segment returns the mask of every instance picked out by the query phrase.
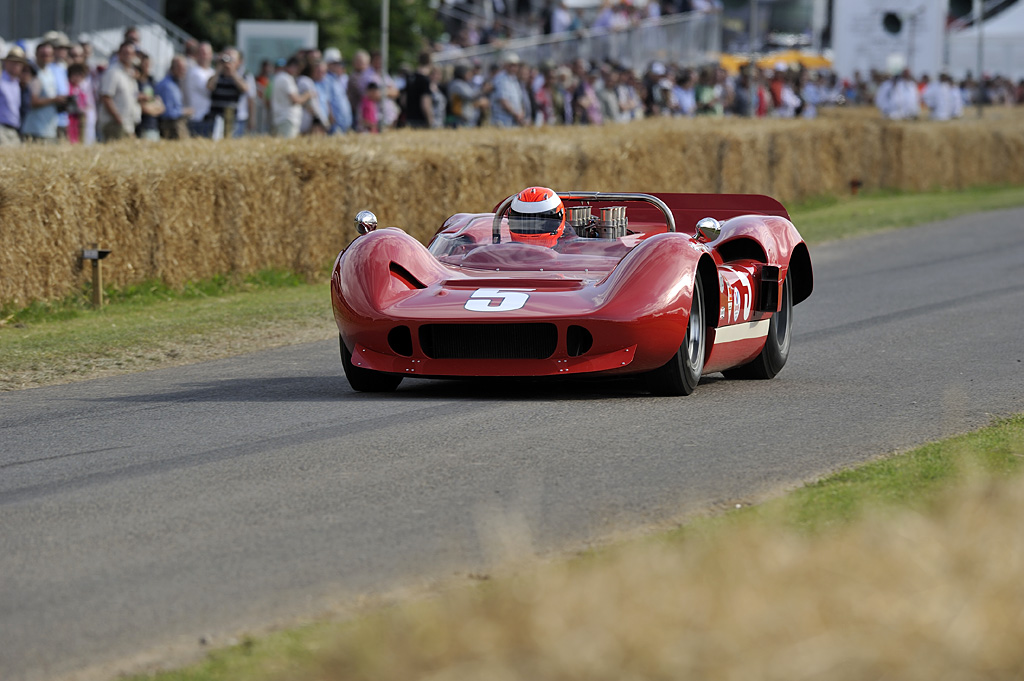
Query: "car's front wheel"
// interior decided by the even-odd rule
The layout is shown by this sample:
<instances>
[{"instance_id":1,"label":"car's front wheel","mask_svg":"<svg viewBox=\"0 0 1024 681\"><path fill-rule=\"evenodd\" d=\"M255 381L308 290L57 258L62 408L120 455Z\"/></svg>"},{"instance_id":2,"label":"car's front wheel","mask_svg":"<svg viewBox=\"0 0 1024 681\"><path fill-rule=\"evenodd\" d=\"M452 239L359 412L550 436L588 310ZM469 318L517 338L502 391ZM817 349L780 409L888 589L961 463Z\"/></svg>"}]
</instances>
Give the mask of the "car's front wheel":
<instances>
[{"instance_id":1,"label":"car's front wheel","mask_svg":"<svg viewBox=\"0 0 1024 681\"><path fill-rule=\"evenodd\" d=\"M683 341L676 353L666 364L648 374L648 386L651 392L657 395L674 396L688 395L693 392L700 380L705 358L705 349L707 328L703 298L703 285L699 275L695 275L691 307L688 319L687 330Z\"/></svg>"},{"instance_id":2,"label":"car's front wheel","mask_svg":"<svg viewBox=\"0 0 1024 681\"><path fill-rule=\"evenodd\" d=\"M760 354L751 363L722 372L729 379L771 379L779 373L787 361L791 346L793 301L792 290L792 276L789 272L784 281L780 308L771 318L765 344Z\"/></svg>"},{"instance_id":3,"label":"car's front wheel","mask_svg":"<svg viewBox=\"0 0 1024 681\"><path fill-rule=\"evenodd\" d=\"M404 378L400 375L389 374L355 366L352 361L352 355L339 335L340 352L344 371L350 386L355 390L361 392L393 392Z\"/></svg>"}]
</instances>

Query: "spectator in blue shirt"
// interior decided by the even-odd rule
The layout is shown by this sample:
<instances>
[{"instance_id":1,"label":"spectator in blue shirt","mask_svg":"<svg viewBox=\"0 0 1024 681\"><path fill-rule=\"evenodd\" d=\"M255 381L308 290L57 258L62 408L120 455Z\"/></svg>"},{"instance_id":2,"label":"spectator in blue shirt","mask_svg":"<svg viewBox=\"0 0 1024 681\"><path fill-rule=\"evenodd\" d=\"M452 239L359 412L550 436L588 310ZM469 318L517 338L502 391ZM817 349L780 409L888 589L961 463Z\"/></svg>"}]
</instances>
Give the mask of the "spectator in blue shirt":
<instances>
[{"instance_id":1,"label":"spectator in blue shirt","mask_svg":"<svg viewBox=\"0 0 1024 681\"><path fill-rule=\"evenodd\" d=\"M39 44L36 49L36 73L28 88L29 108L22 118L21 134L27 139L45 143L55 143L58 138L58 106L62 107L66 104L67 96L58 95L56 79L53 72L48 67L55 57L52 44L45 42Z\"/></svg>"},{"instance_id":2,"label":"spectator in blue shirt","mask_svg":"<svg viewBox=\"0 0 1024 681\"><path fill-rule=\"evenodd\" d=\"M491 120L494 125L501 127L512 127L524 125L526 121L522 104L522 92L518 80L518 76L520 60L515 53L507 53L502 59L502 70L497 73L493 80L493 91L491 99Z\"/></svg>"},{"instance_id":3,"label":"spectator in blue shirt","mask_svg":"<svg viewBox=\"0 0 1024 681\"><path fill-rule=\"evenodd\" d=\"M324 132L330 133L334 126L334 117L333 113L334 109L333 101L334 93L333 82L328 72L328 68L325 63L321 62L313 67L312 74L314 85L320 105L320 109L322 113L324 126Z\"/></svg>"},{"instance_id":4,"label":"spectator in blue shirt","mask_svg":"<svg viewBox=\"0 0 1024 681\"><path fill-rule=\"evenodd\" d=\"M349 77L345 72L345 66L340 51L336 48L328 48L324 53L324 59L328 70L326 78L329 84L329 104L332 121L331 134L343 134L351 131L353 124L353 113L347 93Z\"/></svg>"},{"instance_id":5,"label":"spectator in blue shirt","mask_svg":"<svg viewBox=\"0 0 1024 681\"><path fill-rule=\"evenodd\" d=\"M58 41L55 45L55 60L48 67L53 71L57 86L57 91L59 96L70 96L70 83L67 72L68 64L68 50L71 45L66 36L58 33ZM69 115L65 107L58 107L58 138L65 141L68 135Z\"/></svg>"},{"instance_id":6,"label":"spectator in blue shirt","mask_svg":"<svg viewBox=\"0 0 1024 681\"><path fill-rule=\"evenodd\" d=\"M191 108L184 107L181 87L187 68L186 60L182 55L176 55L172 60L167 75L156 85L156 93L164 103L165 111L159 118L160 135L164 139L185 139L190 137L187 124L192 112Z\"/></svg>"},{"instance_id":7,"label":"spectator in blue shirt","mask_svg":"<svg viewBox=\"0 0 1024 681\"><path fill-rule=\"evenodd\" d=\"M22 96L21 81L21 75L23 68L28 69L28 62L22 49L14 45L3 59L0 75L0 146L15 146L21 143L19 132L21 121L21 100Z\"/></svg>"}]
</instances>

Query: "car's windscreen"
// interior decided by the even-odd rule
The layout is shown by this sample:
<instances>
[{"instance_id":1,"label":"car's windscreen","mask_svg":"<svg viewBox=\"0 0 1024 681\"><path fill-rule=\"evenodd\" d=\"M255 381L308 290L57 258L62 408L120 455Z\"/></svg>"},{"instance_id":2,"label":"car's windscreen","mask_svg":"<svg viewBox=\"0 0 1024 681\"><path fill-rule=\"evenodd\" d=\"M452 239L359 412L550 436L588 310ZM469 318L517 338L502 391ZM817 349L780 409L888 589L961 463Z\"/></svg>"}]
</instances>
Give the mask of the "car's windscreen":
<instances>
[{"instance_id":1,"label":"car's windscreen","mask_svg":"<svg viewBox=\"0 0 1024 681\"><path fill-rule=\"evenodd\" d=\"M514 271L576 271L609 270L641 240L642 236L627 233L616 238L582 237L568 224L552 246L542 246L525 241L517 241L517 234L509 230L507 218L501 222L501 243L493 243L493 214L480 215L452 216L445 230L436 235L429 248L438 260L446 264L479 269ZM550 225L538 219L535 225L517 224L516 229L522 225L544 231L523 232L530 234L551 233Z\"/></svg>"}]
</instances>

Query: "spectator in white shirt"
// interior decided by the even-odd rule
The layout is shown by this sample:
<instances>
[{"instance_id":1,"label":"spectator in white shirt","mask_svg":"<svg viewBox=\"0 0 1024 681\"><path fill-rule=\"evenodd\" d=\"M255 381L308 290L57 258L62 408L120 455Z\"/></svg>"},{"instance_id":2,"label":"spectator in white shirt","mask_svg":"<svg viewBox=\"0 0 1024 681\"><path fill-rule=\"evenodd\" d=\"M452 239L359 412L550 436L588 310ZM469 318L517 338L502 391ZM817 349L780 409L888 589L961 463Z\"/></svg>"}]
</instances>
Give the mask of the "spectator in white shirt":
<instances>
[{"instance_id":1,"label":"spectator in white shirt","mask_svg":"<svg viewBox=\"0 0 1024 681\"><path fill-rule=\"evenodd\" d=\"M943 72L937 82L930 83L925 89L922 95L923 102L929 109L931 120L949 120L962 115L962 98L958 89L953 86L950 76Z\"/></svg>"},{"instance_id":2,"label":"spectator in white shirt","mask_svg":"<svg viewBox=\"0 0 1024 681\"><path fill-rule=\"evenodd\" d=\"M139 88L133 64L137 53L133 42L126 41L120 47L117 53L118 60L108 68L101 79L99 121L104 141L108 142L126 138L134 137L136 124L141 120L141 110L139 102Z\"/></svg>"},{"instance_id":3,"label":"spectator in white shirt","mask_svg":"<svg viewBox=\"0 0 1024 681\"><path fill-rule=\"evenodd\" d=\"M285 138L293 138L298 137L302 120L303 108L312 97L315 90L310 90L300 95L296 80L301 68L301 60L293 55L286 63L284 67L274 77L272 86L271 107L271 116L273 135Z\"/></svg>"},{"instance_id":4,"label":"spectator in white shirt","mask_svg":"<svg viewBox=\"0 0 1024 681\"><path fill-rule=\"evenodd\" d=\"M670 104L672 115L678 116L693 117L696 112L697 104L695 91L697 80L696 74L692 70L686 69L676 77L676 82L672 88Z\"/></svg>"},{"instance_id":5,"label":"spectator in white shirt","mask_svg":"<svg viewBox=\"0 0 1024 681\"><path fill-rule=\"evenodd\" d=\"M186 75L183 94L187 106L192 109L192 114L188 125L190 133L194 136L210 138L213 134L214 120L210 115L211 101L211 94L207 84L216 73L212 66L213 52L211 44L205 41L199 47L196 57L196 63L190 67Z\"/></svg>"},{"instance_id":6,"label":"spectator in white shirt","mask_svg":"<svg viewBox=\"0 0 1024 681\"><path fill-rule=\"evenodd\" d=\"M573 22L573 17L566 5L565 0L559 0L552 11L551 20L551 34L558 34L568 32Z\"/></svg>"}]
</instances>

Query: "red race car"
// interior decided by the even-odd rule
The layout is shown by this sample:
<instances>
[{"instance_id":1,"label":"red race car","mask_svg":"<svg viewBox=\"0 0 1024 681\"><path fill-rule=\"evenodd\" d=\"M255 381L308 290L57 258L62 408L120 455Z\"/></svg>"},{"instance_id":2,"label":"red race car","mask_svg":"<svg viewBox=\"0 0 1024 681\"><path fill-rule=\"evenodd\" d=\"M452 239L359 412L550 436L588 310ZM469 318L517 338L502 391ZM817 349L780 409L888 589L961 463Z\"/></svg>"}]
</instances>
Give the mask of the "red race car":
<instances>
[{"instance_id":1,"label":"red race car","mask_svg":"<svg viewBox=\"0 0 1024 681\"><path fill-rule=\"evenodd\" d=\"M772 378L784 367L790 351L793 306L810 296L814 278L808 249L781 203L761 195L657 194L585 192L558 192L534 186L502 201L492 213L456 214L447 219L427 247L398 228L377 229L376 217L366 210L355 217L360 236L337 257L330 290L344 370L351 387L358 391L393 391L405 377L508 377L641 375L654 394L688 395L704 373L723 372L729 378Z\"/></svg>"}]
</instances>

